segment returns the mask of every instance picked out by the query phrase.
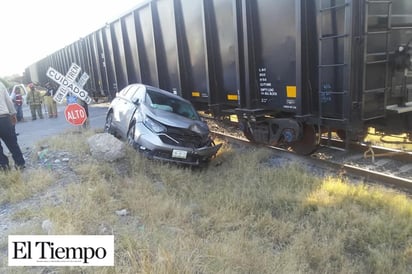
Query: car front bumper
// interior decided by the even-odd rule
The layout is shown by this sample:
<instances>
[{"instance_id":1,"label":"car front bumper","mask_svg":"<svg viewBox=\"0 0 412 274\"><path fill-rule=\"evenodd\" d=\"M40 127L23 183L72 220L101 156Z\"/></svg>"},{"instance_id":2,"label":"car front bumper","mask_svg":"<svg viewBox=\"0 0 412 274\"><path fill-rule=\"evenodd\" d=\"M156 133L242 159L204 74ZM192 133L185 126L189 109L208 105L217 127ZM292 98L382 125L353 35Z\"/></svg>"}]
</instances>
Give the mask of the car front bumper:
<instances>
[{"instance_id":1,"label":"car front bumper","mask_svg":"<svg viewBox=\"0 0 412 274\"><path fill-rule=\"evenodd\" d=\"M136 126L135 138L136 142L136 148L140 151L144 153L150 158L165 161L197 166L204 162L206 162L216 155L222 144L215 145L211 145L198 148L193 148L177 146L164 143L158 135L152 132L142 124Z\"/></svg>"}]
</instances>

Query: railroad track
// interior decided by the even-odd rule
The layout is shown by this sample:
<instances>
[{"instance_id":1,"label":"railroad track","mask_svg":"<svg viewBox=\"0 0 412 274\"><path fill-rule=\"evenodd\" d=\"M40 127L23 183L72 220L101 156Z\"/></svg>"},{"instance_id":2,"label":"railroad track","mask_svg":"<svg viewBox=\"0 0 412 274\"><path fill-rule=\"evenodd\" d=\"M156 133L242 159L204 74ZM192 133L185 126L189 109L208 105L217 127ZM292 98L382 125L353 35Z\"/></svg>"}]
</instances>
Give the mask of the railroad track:
<instances>
[{"instance_id":1,"label":"railroad track","mask_svg":"<svg viewBox=\"0 0 412 274\"><path fill-rule=\"evenodd\" d=\"M412 193L412 154L363 144L353 144L347 151L342 148L343 143L338 141L332 146L327 146L323 143L317 151L309 156L304 156L298 155L286 149L277 147L267 146L274 152L274 156L294 162L300 162L306 165L322 170L322 173L337 174L368 184L381 184L408 193ZM216 126L213 126L211 131L215 136L233 143L234 142L244 146L254 145L244 138L242 138L240 133L235 131L230 133L228 129L222 130L217 130Z\"/></svg>"}]
</instances>

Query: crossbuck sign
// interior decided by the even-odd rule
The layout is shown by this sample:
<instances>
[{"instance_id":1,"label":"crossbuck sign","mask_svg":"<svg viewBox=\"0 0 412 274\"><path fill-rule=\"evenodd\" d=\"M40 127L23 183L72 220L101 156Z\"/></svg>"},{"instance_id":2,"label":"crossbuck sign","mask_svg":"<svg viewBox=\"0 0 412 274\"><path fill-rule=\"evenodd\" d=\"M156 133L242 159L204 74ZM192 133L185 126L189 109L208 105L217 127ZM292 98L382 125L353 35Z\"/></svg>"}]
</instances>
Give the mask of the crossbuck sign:
<instances>
[{"instance_id":1,"label":"crossbuck sign","mask_svg":"<svg viewBox=\"0 0 412 274\"><path fill-rule=\"evenodd\" d=\"M85 84L89 77L85 72L83 74L77 84L76 79L80 73L81 67L74 63L73 63L69 69L69 70L65 76L60 73L56 70L50 66L46 74L50 79L59 84L59 88L53 98L57 103L62 103L64 99L68 92L70 92L88 104L90 104L92 100L89 96L87 92L83 88L84 84Z\"/></svg>"}]
</instances>

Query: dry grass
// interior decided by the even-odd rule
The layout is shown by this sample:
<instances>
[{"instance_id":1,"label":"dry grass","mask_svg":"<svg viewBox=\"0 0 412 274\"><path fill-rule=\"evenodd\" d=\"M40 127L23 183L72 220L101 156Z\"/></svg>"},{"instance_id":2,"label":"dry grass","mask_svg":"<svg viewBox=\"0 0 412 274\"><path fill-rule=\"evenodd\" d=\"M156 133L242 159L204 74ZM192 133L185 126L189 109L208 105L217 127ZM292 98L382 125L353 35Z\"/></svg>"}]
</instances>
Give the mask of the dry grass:
<instances>
[{"instance_id":1,"label":"dry grass","mask_svg":"<svg viewBox=\"0 0 412 274\"><path fill-rule=\"evenodd\" d=\"M37 212L19 212L17 218L37 218L52 220L54 234L115 234L115 267L99 268L54 268L16 269L24 273L55 271L62 273L412 273L412 200L404 195L384 189L351 184L340 178L318 178L310 175L301 167L294 165L283 168L274 168L264 163L271 153L263 149L235 151L229 146L224 146L217 158L205 169L190 169L149 161L129 149L126 160L112 164L102 164L94 161L74 168L79 180L59 190L60 203L56 205L40 204ZM115 211L127 208L129 215L117 216ZM84 151L85 140L80 135L77 145ZM11 185L5 192L17 192ZM65 145L60 145L55 148L64 149Z\"/></svg>"},{"instance_id":2,"label":"dry grass","mask_svg":"<svg viewBox=\"0 0 412 274\"><path fill-rule=\"evenodd\" d=\"M5 173L0 172L0 205L9 202L13 203L18 202L30 197L38 192L43 190L52 184L56 180L53 174L47 171L43 170L33 170L22 173L13 170L5 174Z\"/></svg>"},{"instance_id":3,"label":"dry grass","mask_svg":"<svg viewBox=\"0 0 412 274\"><path fill-rule=\"evenodd\" d=\"M72 130L67 130L64 135L55 136L49 137L46 139L37 143L36 146L38 150L43 147L46 147L52 150L64 150L72 152L80 155L86 151L88 151L88 147L87 142L85 142L86 139L94 134L94 132L90 130L83 130L80 128L76 128ZM37 155L35 152L34 154L36 157Z\"/></svg>"}]
</instances>

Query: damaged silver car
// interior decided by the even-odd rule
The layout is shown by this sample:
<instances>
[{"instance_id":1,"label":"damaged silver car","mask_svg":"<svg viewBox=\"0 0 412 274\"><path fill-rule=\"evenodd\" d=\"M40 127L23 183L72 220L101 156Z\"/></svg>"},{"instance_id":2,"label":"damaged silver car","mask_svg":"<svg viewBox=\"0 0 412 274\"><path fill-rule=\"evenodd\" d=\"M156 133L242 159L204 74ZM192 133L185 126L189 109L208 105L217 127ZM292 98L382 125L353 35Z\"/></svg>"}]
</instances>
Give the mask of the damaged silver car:
<instances>
[{"instance_id":1,"label":"damaged silver car","mask_svg":"<svg viewBox=\"0 0 412 274\"><path fill-rule=\"evenodd\" d=\"M141 84L131 84L120 91L112 101L107 112L105 127L105 132L112 134L121 139L125 140L136 149L142 152L150 158L197 166L208 161L215 156L222 144L215 145L210 136L210 132L208 126L201 118L191 103L181 97L157 88Z\"/></svg>"}]
</instances>

